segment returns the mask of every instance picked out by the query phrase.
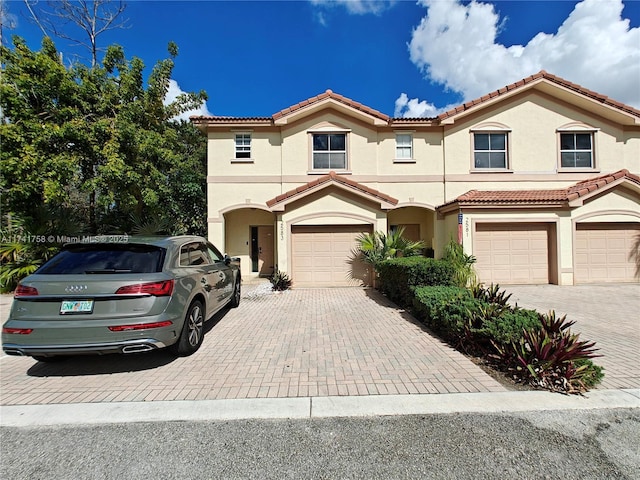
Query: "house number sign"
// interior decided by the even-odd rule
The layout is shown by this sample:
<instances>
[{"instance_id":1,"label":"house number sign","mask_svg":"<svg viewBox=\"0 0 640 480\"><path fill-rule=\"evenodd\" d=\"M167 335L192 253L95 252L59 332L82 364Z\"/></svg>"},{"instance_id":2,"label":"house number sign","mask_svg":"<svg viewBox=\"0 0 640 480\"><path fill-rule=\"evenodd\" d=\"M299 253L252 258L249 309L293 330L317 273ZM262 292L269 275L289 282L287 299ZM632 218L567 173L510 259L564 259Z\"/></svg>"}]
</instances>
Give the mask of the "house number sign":
<instances>
[{"instance_id":1,"label":"house number sign","mask_svg":"<svg viewBox=\"0 0 640 480\"><path fill-rule=\"evenodd\" d=\"M281 240L284 240L284 230L283 223L281 223L280 226L280 236Z\"/></svg>"}]
</instances>

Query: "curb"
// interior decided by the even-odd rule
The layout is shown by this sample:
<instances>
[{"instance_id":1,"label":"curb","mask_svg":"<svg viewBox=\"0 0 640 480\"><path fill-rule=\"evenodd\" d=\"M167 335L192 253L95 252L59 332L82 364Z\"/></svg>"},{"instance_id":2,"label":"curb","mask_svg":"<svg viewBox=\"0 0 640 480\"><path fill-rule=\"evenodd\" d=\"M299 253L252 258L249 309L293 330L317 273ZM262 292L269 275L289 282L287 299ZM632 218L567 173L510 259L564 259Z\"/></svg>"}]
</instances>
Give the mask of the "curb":
<instances>
[{"instance_id":1,"label":"curb","mask_svg":"<svg viewBox=\"0 0 640 480\"><path fill-rule=\"evenodd\" d=\"M624 390L595 390L584 396L571 396L542 391L413 395L322 397L193 401L126 402L4 406L0 407L0 427L36 427L60 425L86 425L144 422L189 421L214 421L260 419L296 419L317 418L468 413L506 413L535 411L628 408L640 408L640 389Z\"/></svg>"}]
</instances>

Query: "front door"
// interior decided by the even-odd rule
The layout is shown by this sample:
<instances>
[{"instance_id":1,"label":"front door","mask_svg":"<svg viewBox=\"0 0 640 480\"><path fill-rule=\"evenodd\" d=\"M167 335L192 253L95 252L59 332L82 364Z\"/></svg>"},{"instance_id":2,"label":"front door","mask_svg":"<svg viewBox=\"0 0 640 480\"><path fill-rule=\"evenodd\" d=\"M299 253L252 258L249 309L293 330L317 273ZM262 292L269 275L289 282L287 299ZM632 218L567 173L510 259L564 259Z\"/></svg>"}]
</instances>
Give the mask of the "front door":
<instances>
[{"instance_id":1,"label":"front door","mask_svg":"<svg viewBox=\"0 0 640 480\"><path fill-rule=\"evenodd\" d=\"M274 271L274 226L258 226L256 227L251 227L252 239L252 271L258 272L260 276L271 276Z\"/></svg>"}]
</instances>

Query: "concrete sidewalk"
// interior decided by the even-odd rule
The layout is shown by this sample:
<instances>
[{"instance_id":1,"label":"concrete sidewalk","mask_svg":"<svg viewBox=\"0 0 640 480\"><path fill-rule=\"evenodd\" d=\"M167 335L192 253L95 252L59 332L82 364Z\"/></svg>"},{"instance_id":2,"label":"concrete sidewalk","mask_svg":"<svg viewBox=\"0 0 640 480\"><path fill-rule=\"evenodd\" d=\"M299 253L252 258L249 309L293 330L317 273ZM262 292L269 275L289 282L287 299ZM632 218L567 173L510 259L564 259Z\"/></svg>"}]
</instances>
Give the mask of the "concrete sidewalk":
<instances>
[{"instance_id":1,"label":"concrete sidewalk","mask_svg":"<svg viewBox=\"0 0 640 480\"><path fill-rule=\"evenodd\" d=\"M366 396L225 400L92 403L52 405L24 405L0 407L0 426L11 427L39 427L57 425L79 425L148 422L237 420L250 419L288 419L442 414L455 413L512 413L541 411L640 408L640 389L630 390L595 390L584 396L562 395L544 391L529 391L463 394Z\"/></svg>"}]
</instances>

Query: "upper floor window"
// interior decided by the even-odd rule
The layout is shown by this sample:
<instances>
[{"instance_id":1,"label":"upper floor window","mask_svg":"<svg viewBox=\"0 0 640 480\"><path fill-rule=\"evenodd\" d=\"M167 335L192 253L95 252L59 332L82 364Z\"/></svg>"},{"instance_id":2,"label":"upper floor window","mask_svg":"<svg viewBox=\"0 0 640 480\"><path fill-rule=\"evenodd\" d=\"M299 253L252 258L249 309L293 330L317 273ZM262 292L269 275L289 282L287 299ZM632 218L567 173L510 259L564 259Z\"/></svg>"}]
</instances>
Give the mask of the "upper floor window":
<instances>
[{"instance_id":1,"label":"upper floor window","mask_svg":"<svg viewBox=\"0 0 640 480\"><path fill-rule=\"evenodd\" d=\"M251 158L251 133L237 133L235 136L235 158L240 159L246 159Z\"/></svg>"},{"instance_id":2,"label":"upper floor window","mask_svg":"<svg viewBox=\"0 0 640 480\"><path fill-rule=\"evenodd\" d=\"M594 168L593 157L593 132L560 132L560 164L561 168Z\"/></svg>"},{"instance_id":3,"label":"upper floor window","mask_svg":"<svg viewBox=\"0 0 640 480\"><path fill-rule=\"evenodd\" d=\"M313 133L313 169L326 170L334 169L345 170L347 167L346 133Z\"/></svg>"},{"instance_id":4,"label":"upper floor window","mask_svg":"<svg viewBox=\"0 0 640 480\"><path fill-rule=\"evenodd\" d=\"M396 134L396 159L404 160L408 160L413 158L412 140L412 134L404 133L400 134Z\"/></svg>"},{"instance_id":5,"label":"upper floor window","mask_svg":"<svg viewBox=\"0 0 640 480\"><path fill-rule=\"evenodd\" d=\"M474 162L474 168L479 169L506 169L508 164L508 136L507 132L473 132Z\"/></svg>"}]
</instances>

